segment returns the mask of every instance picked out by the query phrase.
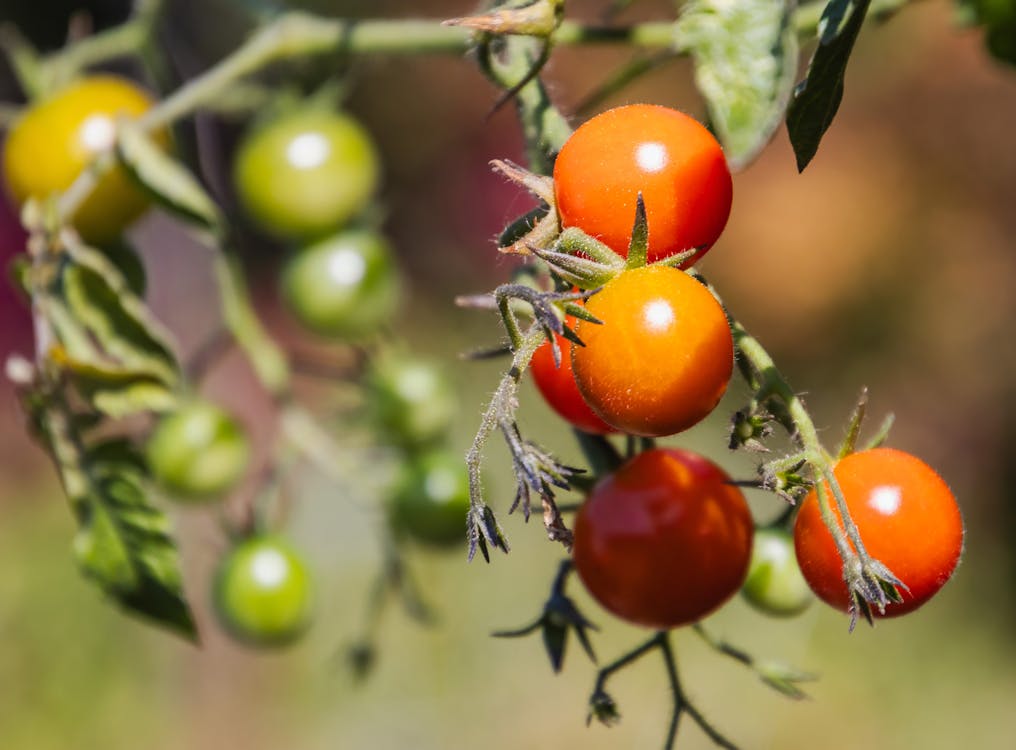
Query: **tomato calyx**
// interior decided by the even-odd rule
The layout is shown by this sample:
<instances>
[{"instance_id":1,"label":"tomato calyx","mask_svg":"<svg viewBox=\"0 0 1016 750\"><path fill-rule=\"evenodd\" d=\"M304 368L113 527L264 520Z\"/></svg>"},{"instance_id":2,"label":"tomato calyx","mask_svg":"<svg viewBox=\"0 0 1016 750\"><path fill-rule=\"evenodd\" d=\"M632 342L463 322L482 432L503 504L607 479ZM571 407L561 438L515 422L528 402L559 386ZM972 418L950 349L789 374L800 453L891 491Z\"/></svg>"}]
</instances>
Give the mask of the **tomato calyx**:
<instances>
[{"instance_id":1,"label":"tomato calyx","mask_svg":"<svg viewBox=\"0 0 1016 750\"><path fill-rule=\"evenodd\" d=\"M553 670L556 674L561 670L570 631L574 631L576 637L589 658L595 663L596 657L590 641L588 631L599 629L579 611L572 599L565 592L566 584L573 567L570 560L564 560L560 565L551 588L551 592L539 617L530 624L514 630L492 632L493 637L508 638L523 637L539 630Z\"/></svg>"}]
</instances>

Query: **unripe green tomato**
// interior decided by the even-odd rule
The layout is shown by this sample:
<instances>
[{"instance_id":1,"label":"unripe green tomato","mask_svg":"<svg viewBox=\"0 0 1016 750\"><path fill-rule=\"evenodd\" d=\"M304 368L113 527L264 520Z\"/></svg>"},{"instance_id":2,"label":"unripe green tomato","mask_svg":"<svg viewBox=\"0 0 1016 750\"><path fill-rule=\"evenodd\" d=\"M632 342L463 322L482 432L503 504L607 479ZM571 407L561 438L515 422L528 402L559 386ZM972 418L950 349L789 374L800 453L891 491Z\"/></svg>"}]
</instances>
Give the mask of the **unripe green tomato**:
<instances>
[{"instance_id":1,"label":"unripe green tomato","mask_svg":"<svg viewBox=\"0 0 1016 750\"><path fill-rule=\"evenodd\" d=\"M221 625L239 641L256 646L282 646L293 642L306 630L312 618L314 606L313 582L308 568L301 555L286 542L274 536L262 536L247 539L231 550L221 562L216 573L213 591L213 608Z\"/></svg>"},{"instance_id":2,"label":"unripe green tomato","mask_svg":"<svg viewBox=\"0 0 1016 750\"><path fill-rule=\"evenodd\" d=\"M338 229L365 207L375 192L379 181L379 166L375 148L368 133L348 115L323 109L311 108L291 111L255 129L242 141L234 163L234 182L243 207L261 227L272 234L285 239L305 240L322 236Z\"/></svg>"},{"instance_id":3,"label":"unripe green tomato","mask_svg":"<svg viewBox=\"0 0 1016 750\"><path fill-rule=\"evenodd\" d=\"M389 440L396 444L414 446L426 444L442 436L449 429L457 404L452 386L442 371L433 363L403 354L392 353L378 359L367 380L367 395L372 413L378 426Z\"/></svg>"},{"instance_id":4,"label":"unripe green tomato","mask_svg":"<svg viewBox=\"0 0 1016 750\"><path fill-rule=\"evenodd\" d=\"M404 465L392 497L390 509L393 527L422 543L435 547L462 546L466 537L466 521L469 508L469 489L467 468L463 456L444 450L437 450L411 460Z\"/></svg>"},{"instance_id":5,"label":"unripe green tomato","mask_svg":"<svg viewBox=\"0 0 1016 750\"><path fill-rule=\"evenodd\" d=\"M765 528L756 530L748 576L742 588L742 593L746 600L761 612L776 616L791 616L801 613L814 600L814 596L803 576L796 559L793 540L790 534L780 529Z\"/></svg>"},{"instance_id":6,"label":"unripe green tomato","mask_svg":"<svg viewBox=\"0 0 1016 750\"><path fill-rule=\"evenodd\" d=\"M346 338L361 338L377 332L393 315L398 303L400 282L388 243L376 232L365 230L350 230L334 235L299 250L284 268L281 282L283 298L294 315L309 330L322 335Z\"/></svg>"},{"instance_id":7,"label":"unripe green tomato","mask_svg":"<svg viewBox=\"0 0 1016 750\"><path fill-rule=\"evenodd\" d=\"M163 417L147 441L146 450L149 465L156 480L177 498L189 500L209 500L234 486L244 473L249 459L249 442L241 426L224 410L212 403L201 401L194 401Z\"/></svg>"}]
</instances>

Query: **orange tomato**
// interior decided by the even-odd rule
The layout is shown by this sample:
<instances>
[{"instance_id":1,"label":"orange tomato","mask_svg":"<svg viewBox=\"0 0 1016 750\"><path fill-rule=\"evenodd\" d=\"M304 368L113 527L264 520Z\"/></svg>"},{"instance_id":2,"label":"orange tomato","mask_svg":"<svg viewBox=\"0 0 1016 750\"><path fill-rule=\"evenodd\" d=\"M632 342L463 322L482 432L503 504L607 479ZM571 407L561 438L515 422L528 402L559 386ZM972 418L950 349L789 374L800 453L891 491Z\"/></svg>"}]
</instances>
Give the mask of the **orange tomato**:
<instances>
[{"instance_id":1,"label":"orange tomato","mask_svg":"<svg viewBox=\"0 0 1016 750\"><path fill-rule=\"evenodd\" d=\"M555 162L554 175L557 208L563 227L575 226L627 257L635 214L637 196L641 191L645 205L649 234L648 257L650 262L694 248L702 248L698 255L685 262L684 268L702 256L720 235L728 219L732 201L732 180L721 146L703 125L685 114L663 106L640 104L614 108L588 120L566 141Z\"/></svg>"},{"instance_id":2,"label":"orange tomato","mask_svg":"<svg viewBox=\"0 0 1016 750\"><path fill-rule=\"evenodd\" d=\"M918 608L942 588L957 566L963 545L964 530L961 514L952 492L936 472L918 458L899 450L880 448L848 455L835 466L834 474L868 553L886 565L910 590L899 589L903 602L888 604L884 616L900 615ZM851 603L843 573L843 565L831 534L822 522L816 491L812 490L803 500L795 523L794 536L796 554L804 577L817 595L833 607L846 611ZM840 516L830 494L833 512L838 520Z\"/></svg>"},{"instance_id":3,"label":"orange tomato","mask_svg":"<svg viewBox=\"0 0 1016 750\"><path fill-rule=\"evenodd\" d=\"M623 271L586 302L586 307L603 325L579 321L576 331L586 346L572 348L572 365L580 393L596 414L608 424L625 433L644 436L662 436L677 433L697 423L714 409L727 388L733 365L733 343L724 310L704 286L680 270L666 266L646 267Z\"/></svg>"}]
</instances>

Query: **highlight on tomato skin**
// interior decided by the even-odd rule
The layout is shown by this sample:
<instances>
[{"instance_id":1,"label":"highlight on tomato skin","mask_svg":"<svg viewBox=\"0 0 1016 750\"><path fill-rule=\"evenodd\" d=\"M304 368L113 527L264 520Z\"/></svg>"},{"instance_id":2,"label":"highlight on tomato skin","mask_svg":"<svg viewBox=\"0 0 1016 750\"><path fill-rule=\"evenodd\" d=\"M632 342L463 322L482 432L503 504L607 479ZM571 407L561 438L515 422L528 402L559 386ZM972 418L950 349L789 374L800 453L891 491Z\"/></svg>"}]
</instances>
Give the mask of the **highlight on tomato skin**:
<instances>
[{"instance_id":1,"label":"highlight on tomato skin","mask_svg":"<svg viewBox=\"0 0 1016 750\"><path fill-rule=\"evenodd\" d=\"M733 370L734 345L724 310L704 285L678 269L664 266L648 266L621 272L587 301L586 307L602 324L579 321L575 331L586 346L572 348L572 364L579 391L596 415L620 431L639 436L658 437L675 434L698 423L714 410L725 392Z\"/></svg>"},{"instance_id":2,"label":"highlight on tomato skin","mask_svg":"<svg viewBox=\"0 0 1016 750\"><path fill-rule=\"evenodd\" d=\"M549 341L544 342L536 351L531 359L530 366L534 382L546 402L557 414L571 425L588 433L605 435L618 431L597 416L582 396L576 383L572 367L571 352L573 345L571 341L555 334L561 355L560 366L555 364L551 345ZM564 324L573 329L576 321L569 315Z\"/></svg>"},{"instance_id":3,"label":"highlight on tomato skin","mask_svg":"<svg viewBox=\"0 0 1016 750\"><path fill-rule=\"evenodd\" d=\"M666 629L695 622L719 608L741 588L748 571L754 532L752 516L741 490L730 482L728 474L704 457L690 451L659 447L639 454L597 484L575 518L573 557L575 569L591 595L607 610L630 623L657 629Z\"/></svg>"},{"instance_id":4,"label":"highlight on tomato skin","mask_svg":"<svg viewBox=\"0 0 1016 750\"><path fill-rule=\"evenodd\" d=\"M873 608L875 617L891 617L909 613L923 605L943 587L955 571L963 549L964 529L962 516L952 491L933 469L916 457L896 449L878 448L848 455L835 466L834 475L842 490L849 511L868 553L888 567L908 588L899 590L903 602L887 604L884 614ZM822 522L816 490L812 490L802 502L794 528L795 551L804 577L819 598L839 610L847 611L851 603L843 573L843 567L832 536ZM840 519L836 504L832 503L833 514Z\"/></svg>"},{"instance_id":5,"label":"highlight on tomato skin","mask_svg":"<svg viewBox=\"0 0 1016 750\"><path fill-rule=\"evenodd\" d=\"M634 104L608 110L584 122L565 143L556 160L553 173L557 208L563 227L575 226L627 257L638 193L643 195L649 232L648 261L652 262L690 249L701 248L699 253L681 265L686 268L701 258L723 232L732 206L732 178L720 144L702 124L682 112L660 105Z\"/></svg>"}]
</instances>

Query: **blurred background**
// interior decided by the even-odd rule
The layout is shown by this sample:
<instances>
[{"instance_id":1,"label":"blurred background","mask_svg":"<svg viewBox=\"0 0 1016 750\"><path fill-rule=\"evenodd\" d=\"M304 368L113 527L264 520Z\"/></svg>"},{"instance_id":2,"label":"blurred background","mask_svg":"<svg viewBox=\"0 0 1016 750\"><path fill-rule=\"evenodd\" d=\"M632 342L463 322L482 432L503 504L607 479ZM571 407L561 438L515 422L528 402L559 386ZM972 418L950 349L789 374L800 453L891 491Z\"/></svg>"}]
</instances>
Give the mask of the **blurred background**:
<instances>
[{"instance_id":1,"label":"blurred background","mask_svg":"<svg viewBox=\"0 0 1016 750\"><path fill-rule=\"evenodd\" d=\"M683 631L676 638L684 687L715 725L743 748L1012 748L1016 734L1016 505L1016 349L1011 338L1016 305L1016 74L987 58L978 31L958 29L951 4L934 0L906 9L886 24L865 27L849 69L844 103L813 164L799 176L783 129L759 161L735 178L734 208L727 230L701 266L733 311L767 346L834 445L862 384L871 388L871 429L890 410L898 417L890 442L937 467L961 502L967 525L966 552L952 583L917 615L847 632L847 619L817 604L797 620L770 621L736 600L706 623L712 631L761 657L779 659L820 675L803 703L788 701ZM354 483L339 487L307 471L287 531L309 555L320 580L319 616L304 642L267 656L231 644L207 613L207 580L225 542L214 511L170 509L179 530L189 594L197 609L203 644L197 648L118 614L77 574L68 548L75 527L49 463L28 438L10 387L2 382L0 397L0 749L404 748L454 750L527 747L652 748L661 745L671 702L661 662L655 656L620 674L610 684L624 718L612 729L584 724L595 667L573 647L561 675L552 675L538 639L498 640L488 633L529 623L540 610L562 551L546 542L540 525L502 516L513 554L467 565L464 550L441 556L411 550L411 564L441 622L422 629L394 608L382 623L378 666L365 685L354 684L340 654L361 628L367 592L380 559L372 532L378 510ZM522 159L520 138L510 107L486 119L497 94L467 58L357 59L350 68L348 108L372 131L385 162L384 213L411 291L399 327L414 349L443 360L462 394L455 439L464 452L502 363L459 364L456 353L498 341L496 317L453 307L454 294L492 289L512 268L494 249L492 237L531 203L488 169L492 157ZM206 253L166 218L153 214L133 231L149 272L149 302L179 337L181 352L194 351L218 310ZM268 5L224 0L173 0L162 38L181 77L192 76L229 52L253 27L249 12ZM0 19L15 22L43 49L62 43L70 13L86 9L98 28L123 18L126 1L0 0ZM556 101L567 114L627 55L621 48L556 49L546 75ZM230 354L209 377L203 390L240 414L267 451L272 410L239 356ZM278 309L274 277L286 251L251 233L244 250L265 320L290 348L314 347ZM653 101L702 115L684 60L656 71L604 104ZM470 3L317 0L300 6L335 15L451 17L471 12ZM714 418L671 441L714 456L735 476L753 476L752 458L726 453L723 415L738 407L745 391L736 384ZM229 206L228 166L241 123L199 119L204 176ZM521 415L524 430L568 459L579 460L573 442L527 383ZM600 628L593 643L604 664L645 636L609 618L573 582L570 591ZM6 285L0 292L0 356L32 350L27 312ZM506 453L492 440L489 456L491 501L504 514L511 496ZM22 247L17 222L0 210L0 255L5 262ZM668 18L670 4L642 0L619 19ZM711 747L707 738L685 717L678 747ZM571 2L570 16L595 20L608 4ZM0 71L0 100L19 101L20 94L6 69ZM751 499L761 518L779 511L778 501L762 494ZM308 381L302 394L328 404L328 390Z\"/></svg>"}]
</instances>

